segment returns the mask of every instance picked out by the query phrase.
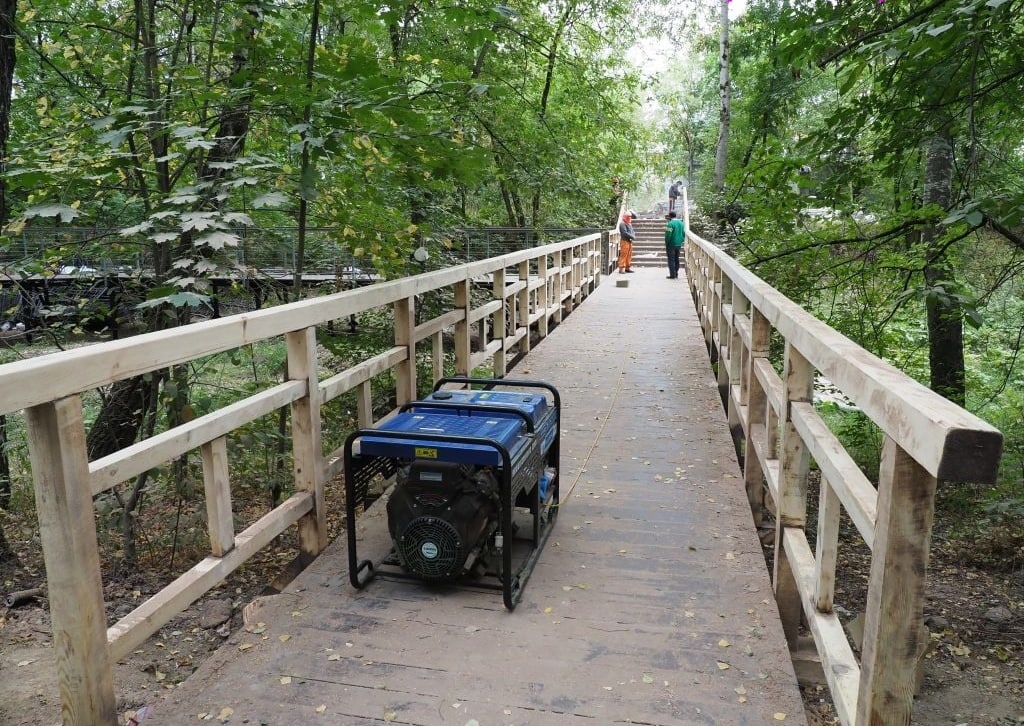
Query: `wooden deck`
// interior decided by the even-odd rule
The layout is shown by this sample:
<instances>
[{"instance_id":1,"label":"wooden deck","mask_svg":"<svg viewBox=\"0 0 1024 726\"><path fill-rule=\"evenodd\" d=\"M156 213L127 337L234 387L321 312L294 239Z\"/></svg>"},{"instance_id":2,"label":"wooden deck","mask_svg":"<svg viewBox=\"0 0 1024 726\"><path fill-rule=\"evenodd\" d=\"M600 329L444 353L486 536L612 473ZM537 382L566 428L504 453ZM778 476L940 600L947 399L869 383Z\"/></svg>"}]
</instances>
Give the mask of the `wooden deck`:
<instances>
[{"instance_id":1,"label":"wooden deck","mask_svg":"<svg viewBox=\"0 0 1024 726\"><path fill-rule=\"evenodd\" d=\"M412 582L375 581L363 592L349 586L343 538L335 542L281 594L254 603L247 630L238 632L193 675L159 702L147 724L193 724L206 717L234 724L402 724L431 725L702 724L732 725L805 724L803 709L717 388L685 280L667 280L663 269L649 269L611 277L508 375L551 382L562 392L562 509L550 539L514 613L504 610L500 593L467 589L437 590ZM362 518L360 554L374 554L387 546L386 522L379 506Z\"/></svg>"}]
</instances>

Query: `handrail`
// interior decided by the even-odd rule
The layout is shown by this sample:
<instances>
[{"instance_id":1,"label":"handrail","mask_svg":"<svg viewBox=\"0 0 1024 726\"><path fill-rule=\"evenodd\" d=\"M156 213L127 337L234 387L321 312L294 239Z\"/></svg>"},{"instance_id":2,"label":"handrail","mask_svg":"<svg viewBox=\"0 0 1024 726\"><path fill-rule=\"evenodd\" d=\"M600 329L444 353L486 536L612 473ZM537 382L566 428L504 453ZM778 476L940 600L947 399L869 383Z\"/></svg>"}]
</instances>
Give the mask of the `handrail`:
<instances>
[{"instance_id":1,"label":"handrail","mask_svg":"<svg viewBox=\"0 0 1024 726\"><path fill-rule=\"evenodd\" d=\"M692 294L712 362L717 363L718 384L741 459L747 495L758 524L767 505L775 514L774 590L785 632L797 667L818 659L843 726L910 722L917 669L929 639L921 618L937 479L992 483L997 476L1003 436L994 427L925 387L818 320L690 229L685 191L683 208L687 210L686 265ZM823 374L886 434L876 490L817 413L812 401L815 371ZM861 654L859 663L833 607L841 509L845 510L872 552ZM812 457L821 473L815 552L811 551L805 532L807 520L807 477ZM769 343L773 331L785 341L783 371L780 377L769 360ZM809 626L817 656L806 654L799 632L802 621Z\"/></svg>"},{"instance_id":2,"label":"handrail","mask_svg":"<svg viewBox=\"0 0 1024 726\"><path fill-rule=\"evenodd\" d=\"M453 326L455 369L462 376L490 360L495 378L505 377L511 351L529 352L531 326L542 337L594 291L605 272L601 259L612 240L606 231L441 270L289 304L26 360L0 366L0 415L24 410L48 587L64 724L116 725L112 664L225 578L278 535L297 524L300 558L312 559L327 546L324 486L341 469L339 451L323 452L320 406L349 391L355 391L359 427L371 427L376 420L371 403L371 383L377 375L393 372L397 407L417 397L416 345L425 340L432 346L433 379L444 376L444 330ZM201 454L211 554L107 630L92 496L198 447ZM152 436L96 461L88 462L81 394L94 388L257 342L285 338L288 366L286 381L167 431ZM237 428L286 406L290 407L294 495L239 533L234 530L226 437ZM382 306L394 307L394 347L321 381L317 358L317 326ZM451 288L453 303L431 320L417 321L417 296L444 288ZM490 285L491 301L475 305L470 287ZM471 334L479 327L483 340L477 353L471 347Z\"/></svg>"}]
</instances>

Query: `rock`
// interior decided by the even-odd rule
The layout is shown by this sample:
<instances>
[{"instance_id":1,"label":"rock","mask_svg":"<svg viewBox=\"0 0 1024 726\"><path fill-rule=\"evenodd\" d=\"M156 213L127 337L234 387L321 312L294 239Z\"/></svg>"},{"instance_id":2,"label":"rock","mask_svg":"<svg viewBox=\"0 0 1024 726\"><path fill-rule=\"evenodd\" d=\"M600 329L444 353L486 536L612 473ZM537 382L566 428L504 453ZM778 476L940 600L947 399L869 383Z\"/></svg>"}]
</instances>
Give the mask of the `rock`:
<instances>
[{"instance_id":1,"label":"rock","mask_svg":"<svg viewBox=\"0 0 1024 726\"><path fill-rule=\"evenodd\" d=\"M1004 624L1013 620L1015 615L1007 608L1003 606L997 606L987 609L983 615L983 617L986 621L998 624Z\"/></svg>"},{"instance_id":2,"label":"rock","mask_svg":"<svg viewBox=\"0 0 1024 726\"><path fill-rule=\"evenodd\" d=\"M933 631L943 631L951 627L949 620L944 617L937 615L927 615L924 621L926 626Z\"/></svg>"},{"instance_id":3,"label":"rock","mask_svg":"<svg viewBox=\"0 0 1024 726\"><path fill-rule=\"evenodd\" d=\"M212 629L226 622L230 619L233 612L233 607L231 601L226 599L219 599L217 600L212 600L204 604L199 619L199 626L204 629Z\"/></svg>"}]
</instances>

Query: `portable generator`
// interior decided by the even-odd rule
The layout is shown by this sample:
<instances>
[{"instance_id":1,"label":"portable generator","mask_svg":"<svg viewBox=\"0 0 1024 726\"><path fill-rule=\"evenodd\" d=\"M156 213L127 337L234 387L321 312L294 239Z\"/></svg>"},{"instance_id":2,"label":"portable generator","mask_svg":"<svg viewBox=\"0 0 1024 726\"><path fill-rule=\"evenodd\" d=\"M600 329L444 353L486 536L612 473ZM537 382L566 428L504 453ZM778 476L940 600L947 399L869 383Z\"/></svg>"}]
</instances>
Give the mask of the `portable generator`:
<instances>
[{"instance_id":1,"label":"portable generator","mask_svg":"<svg viewBox=\"0 0 1024 726\"><path fill-rule=\"evenodd\" d=\"M416 579L430 583L465 584L502 590L505 607L513 610L552 527L560 502L558 480L560 397L554 386L536 381L457 377L440 379L429 396L402 406L396 415L374 428L356 430L345 440L344 455L349 572L352 585L362 589L377 575ZM376 479L395 480L387 495L386 510L392 550L376 560L358 558L355 519L358 510L368 507L370 483Z\"/></svg>"}]
</instances>

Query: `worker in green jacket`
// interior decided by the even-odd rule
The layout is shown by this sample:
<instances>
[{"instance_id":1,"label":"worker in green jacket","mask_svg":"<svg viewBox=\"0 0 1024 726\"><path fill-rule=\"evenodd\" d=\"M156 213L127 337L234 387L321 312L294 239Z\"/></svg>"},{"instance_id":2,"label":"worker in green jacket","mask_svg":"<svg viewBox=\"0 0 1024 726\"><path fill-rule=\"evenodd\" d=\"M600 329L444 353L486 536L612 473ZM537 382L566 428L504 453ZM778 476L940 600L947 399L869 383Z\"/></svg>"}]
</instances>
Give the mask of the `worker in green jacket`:
<instances>
[{"instance_id":1,"label":"worker in green jacket","mask_svg":"<svg viewBox=\"0 0 1024 726\"><path fill-rule=\"evenodd\" d=\"M669 273L668 279L677 279L678 275L680 260L680 252L685 236L685 227L683 221L677 217L674 211L667 215L667 222L665 230L665 242Z\"/></svg>"}]
</instances>

